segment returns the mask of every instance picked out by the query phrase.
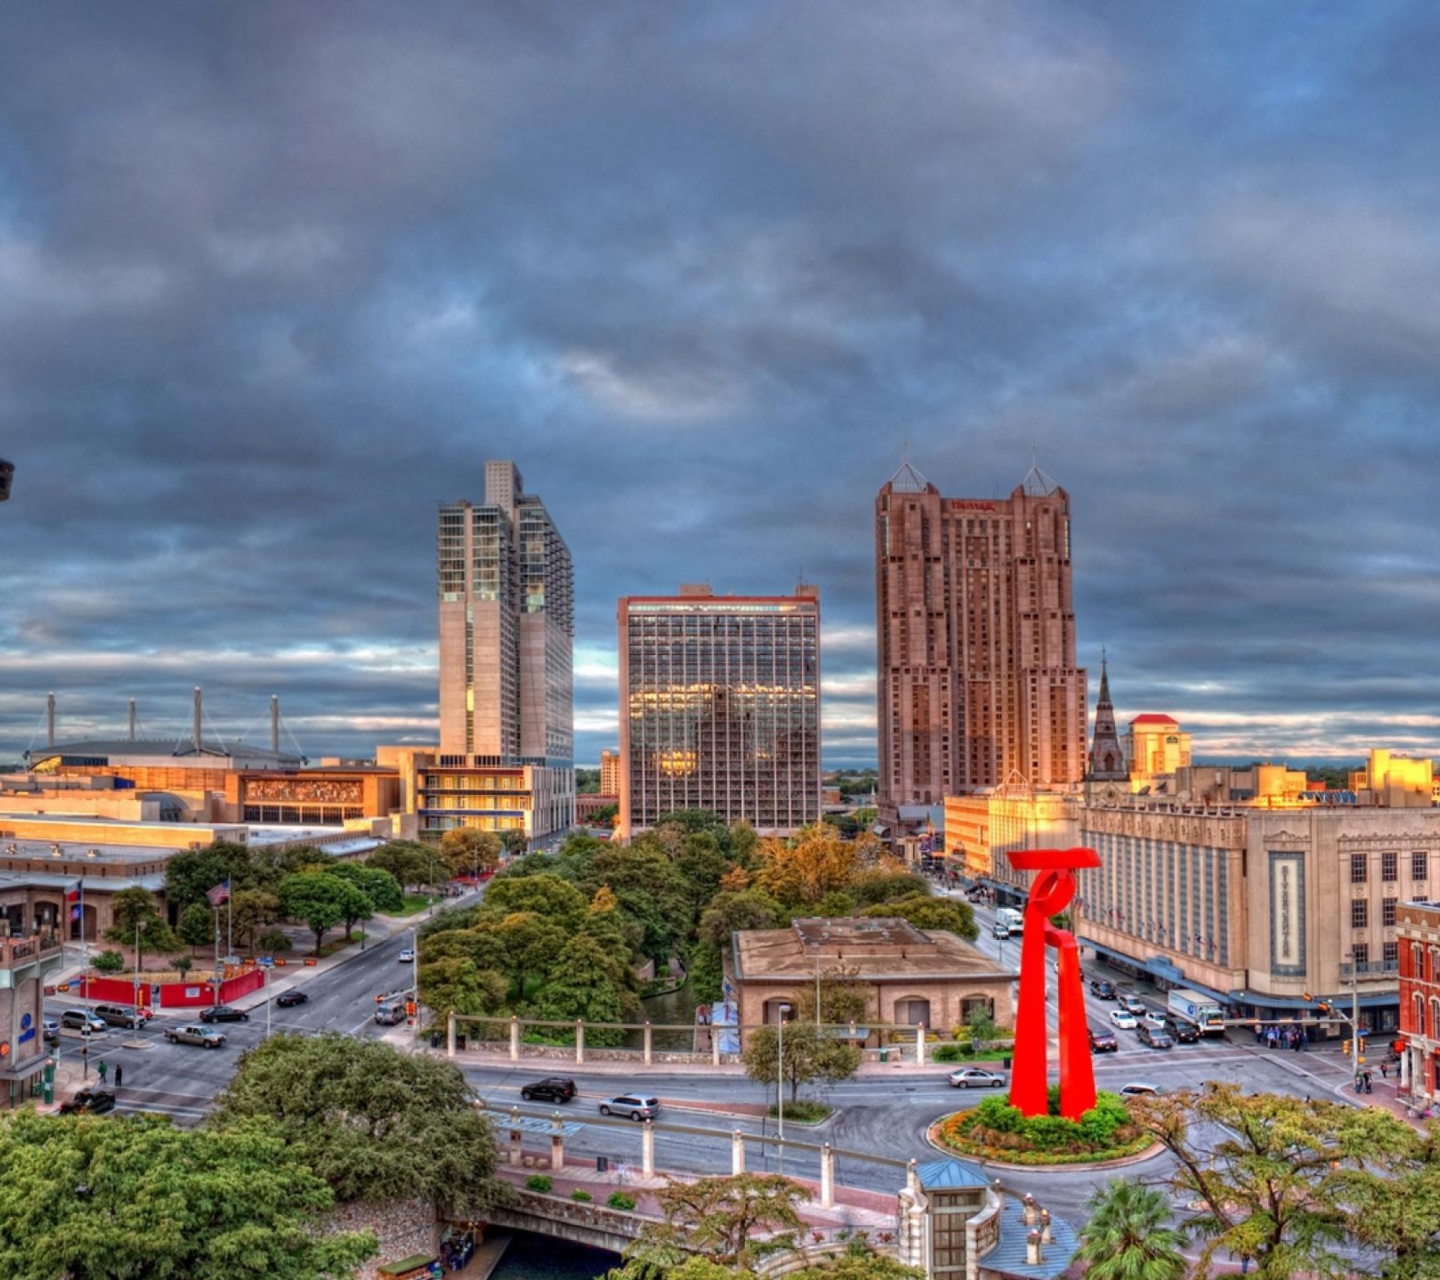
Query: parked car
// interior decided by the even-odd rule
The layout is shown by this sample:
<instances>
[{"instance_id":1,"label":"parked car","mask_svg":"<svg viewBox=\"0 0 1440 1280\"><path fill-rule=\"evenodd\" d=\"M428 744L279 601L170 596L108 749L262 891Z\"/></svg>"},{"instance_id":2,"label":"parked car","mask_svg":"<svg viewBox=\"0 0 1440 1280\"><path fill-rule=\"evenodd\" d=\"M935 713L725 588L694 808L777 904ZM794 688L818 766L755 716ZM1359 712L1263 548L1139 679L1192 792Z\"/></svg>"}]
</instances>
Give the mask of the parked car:
<instances>
[{"instance_id":1,"label":"parked car","mask_svg":"<svg viewBox=\"0 0 1440 1280\"><path fill-rule=\"evenodd\" d=\"M574 1079L560 1077L550 1077L521 1086L521 1098L527 1101L537 1100L564 1104L576 1095L577 1091Z\"/></svg>"},{"instance_id":2,"label":"parked car","mask_svg":"<svg viewBox=\"0 0 1440 1280\"><path fill-rule=\"evenodd\" d=\"M283 992L277 996L275 1002L278 1007L293 1007L307 1002L309 997L306 992L294 989Z\"/></svg>"},{"instance_id":3,"label":"parked car","mask_svg":"<svg viewBox=\"0 0 1440 1280\"><path fill-rule=\"evenodd\" d=\"M1118 1008L1108 1013L1109 1021L1117 1028L1128 1030L1134 1030L1137 1026L1137 1020L1134 1015L1124 1008Z\"/></svg>"},{"instance_id":4,"label":"parked car","mask_svg":"<svg viewBox=\"0 0 1440 1280\"><path fill-rule=\"evenodd\" d=\"M136 1007L116 1004L97 1004L94 1011L107 1025L133 1029L144 1026L146 1018Z\"/></svg>"},{"instance_id":5,"label":"parked car","mask_svg":"<svg viewBox=\"0 0 1440 1280\"><path fill-rule=\"evenodd\" d=\"M1092 1028L1088 1030L1090 1049L1094 1052L1118 1052L1118 1039L1113 1032L1106 1030L1097 1031Z\"/></svg>"},{"instance_id":6,"label":"parked car","mask_svg":"<svg viewBox=\"0 0 1440 1280\"><path fill-rule=\"evenodd\" d=\"M82 1089L75 1094L73 1098L61 1105L59 1111L61 1115L70 1114L87 1113L99 1114L113 1110L116 1104L116 1097L113 1092L97 1089Z\"/></svg>"},{"instance_id":7,"label":"parked car","mask_svg":"<svg viewBox=\"0 0 1440 1280\"><path fill-rule=\"evenodd\" d=\"M1148 1021L1140 1023L1137 1029L1137 1037L1141 1043L1155 1049L1169 1049L1173 1047L1175 1042L1167 1032L1162 1029L1154 1029Z\"/></svg>"},{"instance_id":8,"label":"parked car","mask_svg":"<svg viewBox=\"0 0 1440 1280\"><path fill-rule=\"evenodd\" d=\"M1090 990L1093 995L1103 999L1115 999L1116 991L1113 983L1107 979L1090 979Z\"/></svg>"},{"instance_id":9,"label":"parked car","mask_svg":"<svg viewBox=\"0 0 1440 1280\"><path fill-rule=\"evenodd\" d=\"M232 1006L224 1005L217 1005L202 1009L199 1015L202 1022L210 1023L217 1022L243 1022L249 1020L249 1014Z\"/></svg>"},{"instance_id":10,"label":"parked car","mask_svg":"<svg viewBox=\"0 0 1440 1280\"><path fill-rule=\"evenodd\" d=\"M397 958L400 963L413 963L415 959L415 954L413 948L403 948L398 954Z\"/></svg>"},{"instance_id":11,"label":"parked car","mask_svg":"<svg viewBox=\"0 0 1440 1280\"><path fill-rule=\"evenodd\" d=\"M1151 1083L1139 1082L1131 1082L1122 1086L1117 1092L1123 1097L1159 1096L1164 1095L1165 1091L1162 1087Z\"/></svg>"},{"instance_id":12,"label":"parked car","mask_svg":"<svg viewBox=\"0 0 1440 1280\"><path fill-rule=\"evenodd\" d=\"M951 1087L960 1088L995 1088L1002 1087L1007 1083L1003 1076L984 1069L974 1067L957 1069L949 1074L948 1080Z\"/></svg>"},{"instance_id":13,"label":"parked car","mask_svg":"<svg viewBox=\"0 0 1440 1280\"><path fill-rule=\"evenodd\" d=\"M614 1114L628 1115L631 1119L636 1121L654 1118L658 1113L660 1105L657 1098L650 1096L636 1094L632 1095L619 1095L599 1103L599 1114L606 1116Z\"/></svg>"},{"instance_id":14,"label":"parked car","mask_svg":"<svg viewBox=\"0 0 1440 1280\"><path fill-rule=\"evenodd\" d=\"M79 1030L84 1034L102 1033L108 1030L108 1024L93 1011L81 1009L67 1009L62 1012L60 1019L60 1027L70 1029Z\"/></svg>"},{"instance_id":15,"label":"parked car","mask_svg":"<svg viewBox=\"0 0 1440 1280\"><path fill-rule=\"evenodd\" d=\"M194 1023L166 1029L164 1034L167 1041L173 1044L189 1044L209 1048L219 1048L226 1043L226 1035L202 1023Z\"/></svg>"}]
</instances>

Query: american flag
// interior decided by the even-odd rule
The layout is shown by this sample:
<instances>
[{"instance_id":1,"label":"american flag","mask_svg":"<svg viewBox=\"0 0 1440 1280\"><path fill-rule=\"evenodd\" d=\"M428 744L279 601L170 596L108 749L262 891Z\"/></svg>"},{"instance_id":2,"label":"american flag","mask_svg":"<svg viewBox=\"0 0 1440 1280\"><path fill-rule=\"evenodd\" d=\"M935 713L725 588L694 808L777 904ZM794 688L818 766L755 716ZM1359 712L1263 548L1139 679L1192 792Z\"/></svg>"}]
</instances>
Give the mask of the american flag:
<instances>
[{"instance_id":1,"label":"american flag","mask_svg":"<svg viewBox=\"0 0 1440 1280\"><path fill-rule=\"evenodd\" d=\"M228 901L230 897L230 888L228 879L222 884L216 885L207 892L207 897L212 906L217 907Z\"/></svg>"}]
</instances>

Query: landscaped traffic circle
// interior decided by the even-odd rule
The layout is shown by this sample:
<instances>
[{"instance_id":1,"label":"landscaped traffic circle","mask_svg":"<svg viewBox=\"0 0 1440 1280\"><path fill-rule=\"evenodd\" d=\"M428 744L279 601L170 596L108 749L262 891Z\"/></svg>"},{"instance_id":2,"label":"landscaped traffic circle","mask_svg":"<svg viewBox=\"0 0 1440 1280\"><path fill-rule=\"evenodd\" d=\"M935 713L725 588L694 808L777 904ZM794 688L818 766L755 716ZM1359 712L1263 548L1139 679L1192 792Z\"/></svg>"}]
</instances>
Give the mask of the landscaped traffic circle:
<instances>
[{"instance_id":1,"label":"landscaped traffic circle","mask_svg":"<svg viewBox=\"0 0 1440 1280\"><path fill-rule=\"evenodd\" d=\"M1010 1104L1007 1096L987 1096L978 1106L947 1116L932 1127L931 1138L942 1148L967 1157L1012 1164L1044 1166L1086 1164L1133 1157L1147 1151L1154 1143L1153 1137L1135 1124L1125 1101L1115 1094L1101 1091L1095 1106L1075 1122L1059 1114L1059 1087L1050 1088L1049 1115L1029 1118Z\"/></svg>"}]
</instances>

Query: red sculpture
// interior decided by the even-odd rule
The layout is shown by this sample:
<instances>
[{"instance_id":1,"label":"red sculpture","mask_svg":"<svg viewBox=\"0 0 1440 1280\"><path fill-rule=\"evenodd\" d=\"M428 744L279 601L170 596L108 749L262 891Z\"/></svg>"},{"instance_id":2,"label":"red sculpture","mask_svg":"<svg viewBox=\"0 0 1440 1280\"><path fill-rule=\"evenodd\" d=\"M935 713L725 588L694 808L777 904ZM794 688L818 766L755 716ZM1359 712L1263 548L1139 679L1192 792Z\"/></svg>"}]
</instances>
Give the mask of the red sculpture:
<instances>
[{"instance_id":1,"label":"red sculpture","mask_svg":"<svg viewBox=\"0 0 1440 1280\"><path fill-rule=\"evenodd\" d=\"M1054 946L1058 953L1060 1114L1075 1121L1096 1103L1096 1087L1087 1030L1078 948L1074 935L1051 924L1049 918L1067 908L1076 892L1075 870L1101 866L1099 855L1087 846L1064 850L1040 849L1011 852L1007 855L1015 870L1039 872L1032 885L1025 910L1015 1050L1009 1102L1030 1117L1048 1113L1048 1038L1046 1020L1046 946Z\"/></svg>"}]
</instances>

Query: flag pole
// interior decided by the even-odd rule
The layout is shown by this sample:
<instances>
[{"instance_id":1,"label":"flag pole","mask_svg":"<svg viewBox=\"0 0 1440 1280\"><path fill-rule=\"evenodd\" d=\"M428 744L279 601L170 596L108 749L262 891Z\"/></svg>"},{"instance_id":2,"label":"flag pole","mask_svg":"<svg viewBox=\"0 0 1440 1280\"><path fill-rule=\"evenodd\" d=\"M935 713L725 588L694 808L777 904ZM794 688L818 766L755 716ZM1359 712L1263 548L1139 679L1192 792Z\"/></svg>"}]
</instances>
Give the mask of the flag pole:
<instances>
[{"instance_id":1,"label":"flag pole","mask_svg":"<svg viewBox=\"0 0 1440 1280\"><path fill-rule=\"evenodd\" d=\"M226 885L227 925L227 958L235 954L233 944L233 895L231 891L231 878L227 877Z\"/></svg>"}]
</instances>

